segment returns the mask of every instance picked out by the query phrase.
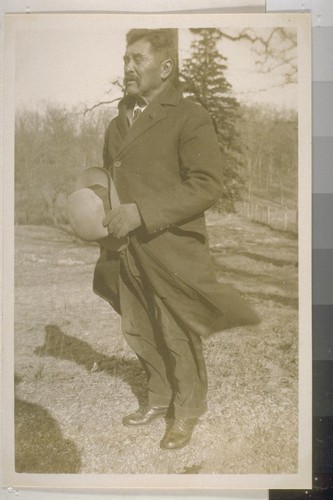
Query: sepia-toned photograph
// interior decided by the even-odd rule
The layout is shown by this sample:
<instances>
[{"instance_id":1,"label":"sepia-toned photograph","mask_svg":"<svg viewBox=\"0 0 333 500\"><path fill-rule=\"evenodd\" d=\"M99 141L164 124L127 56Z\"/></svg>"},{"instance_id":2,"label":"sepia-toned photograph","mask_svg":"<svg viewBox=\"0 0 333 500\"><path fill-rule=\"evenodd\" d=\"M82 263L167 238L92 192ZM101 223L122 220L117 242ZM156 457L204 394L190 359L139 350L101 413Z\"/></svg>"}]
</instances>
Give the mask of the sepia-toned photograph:
<instances>
[{"instance_id":1,"label":"sepia-toned photograph","mask_svg":"<svg viewBox=\"0 0 333 500\"><path fill-rule=\"evenodd\" d=\"M95 486L157 486L301 488L311 483L311 380L310 191L310 24L308 15L160 15L35 14L7 16L5 26L5 228L8 246L4 253L5 378L3 382L7 412L4 429L7 476L20 485L55 485L60 474L63 484Z\"/></svg>"}]
</instances>

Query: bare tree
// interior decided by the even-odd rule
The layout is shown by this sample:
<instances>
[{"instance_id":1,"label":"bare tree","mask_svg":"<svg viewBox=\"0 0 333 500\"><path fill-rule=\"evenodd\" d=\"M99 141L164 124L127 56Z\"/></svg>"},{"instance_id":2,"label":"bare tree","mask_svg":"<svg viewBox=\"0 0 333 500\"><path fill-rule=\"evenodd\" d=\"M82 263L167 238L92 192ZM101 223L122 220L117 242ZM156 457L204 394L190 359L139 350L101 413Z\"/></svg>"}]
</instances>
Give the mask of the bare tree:
<instances>
[{"instance_id":1,"label":"bare tree","mask_svg":"<svg viewBox=\"0 0 333 500\"><path fill-rule=\"evenodd\" d=\"M266 30L266 35L260 34L252 28L247 28L236 34L226 30L221 30L221 37L235 42L243 40L248 41L251 45L256 58L256 63L258 71L264 73L272 73L278 70L282 76L280 86L297 82L297 35L296 30L282 27L277 27Z\"/></svg>"},{"instance_id":2,"label":"bare tree","mask_svg":"<svg viewBox=\"0 0 333 500\"><path fill-rule=\"evenodd\" d=\"M110 113L106 110L101 110L91 113L85 118L75 110L69 111L64 108L57 108L48 106L42 114L27 110L19 112L16 118L15 159L15 184L16 222L25 224L48 223L57 224L66 222L66 196L73 188L75 180L81 170L90 166L97 166L101 164L101 156L103 137L106 125L110 118Z\"/></svg>"}]
</instances>

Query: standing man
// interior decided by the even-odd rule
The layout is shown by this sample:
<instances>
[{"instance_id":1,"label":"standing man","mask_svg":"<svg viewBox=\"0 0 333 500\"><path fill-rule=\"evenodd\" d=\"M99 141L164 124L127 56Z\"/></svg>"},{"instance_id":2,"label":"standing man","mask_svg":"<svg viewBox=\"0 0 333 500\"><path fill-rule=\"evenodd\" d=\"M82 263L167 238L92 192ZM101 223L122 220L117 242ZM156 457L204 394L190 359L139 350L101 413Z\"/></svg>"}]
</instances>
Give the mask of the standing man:
<instances>
[{"instance_id":1,"label":"standing man","mask_svg":"<svg viewBox=\"0 0 333 500\"><path fill-rule=\"evenodd\" d=\"M204 214L221 196L221 175L223 166L216 137L210 116L205 109L182 96L172 85L177 59L177 49L170 29L149 30L135 29L127 33L127 46L124 58L125 96L119 105L119 114L108 126L105 137L104 166L111 173L122 205L106 215L103 223L113 235L119 238L128 236L129 245L119 253L103 250L95 268L94 291L110 302L121 316L123 333L128 343L137 355L146 373L148 382L148 405L123 418L123 425L136 426L149 424L153 419L168 416L172 420L159 444L165 449L179 449L188 443L198 419L206 411L207 377L201 337L227 327L258 323L257 316L232 288L217 282L209 250Z\"/></svg>"}]
</instances>

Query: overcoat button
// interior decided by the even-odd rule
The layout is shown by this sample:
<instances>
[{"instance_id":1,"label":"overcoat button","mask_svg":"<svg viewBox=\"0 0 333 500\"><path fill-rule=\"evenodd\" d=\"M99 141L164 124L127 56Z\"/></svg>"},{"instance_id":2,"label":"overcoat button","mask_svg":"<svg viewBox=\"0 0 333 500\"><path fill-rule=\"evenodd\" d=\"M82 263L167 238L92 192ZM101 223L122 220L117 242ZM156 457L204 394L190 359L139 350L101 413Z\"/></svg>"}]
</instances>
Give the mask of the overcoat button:
<instances>
[{"instance_id":1,"label":"overcoat button","mask_svg":"<svg viewBox=\"0 0 333 500\"><path fill-rule=\"evenodd\" d=\"M114 163L114 167L119 168L121 165L122 164L121 161L115 161Z\"/></svg>"}]
</instances>

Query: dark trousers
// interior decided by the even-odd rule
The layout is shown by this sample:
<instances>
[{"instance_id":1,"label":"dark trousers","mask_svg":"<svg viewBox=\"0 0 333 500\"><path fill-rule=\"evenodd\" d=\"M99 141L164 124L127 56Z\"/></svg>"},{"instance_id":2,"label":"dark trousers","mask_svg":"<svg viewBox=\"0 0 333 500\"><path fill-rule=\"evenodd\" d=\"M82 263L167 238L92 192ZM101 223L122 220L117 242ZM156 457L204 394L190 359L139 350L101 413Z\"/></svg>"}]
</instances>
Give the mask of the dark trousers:
<instances>
[{"instance_id":1,"label":"dark trousers","mask_svg":"<svg viewBox=\"0 0 333 500\"><path fill-rule=\"evenodd\" d=\"M137 355L145 371L148 381L148 403L152 406L160 405L171 406L175 417L198 417L206 411L207 377L205 362L203 355L202 340L198 334L188 331L174 316L170 311L167 298L160 298L154 291L137 262L129 246L121 255L120 280L119 285L120 303L123 333L127 342ZM194 302L193 308L197 307Z\"/></svg>"}]
</instances>

